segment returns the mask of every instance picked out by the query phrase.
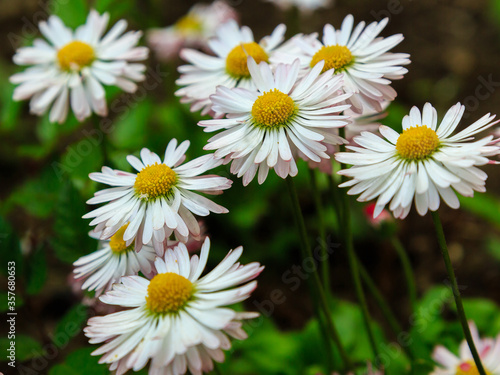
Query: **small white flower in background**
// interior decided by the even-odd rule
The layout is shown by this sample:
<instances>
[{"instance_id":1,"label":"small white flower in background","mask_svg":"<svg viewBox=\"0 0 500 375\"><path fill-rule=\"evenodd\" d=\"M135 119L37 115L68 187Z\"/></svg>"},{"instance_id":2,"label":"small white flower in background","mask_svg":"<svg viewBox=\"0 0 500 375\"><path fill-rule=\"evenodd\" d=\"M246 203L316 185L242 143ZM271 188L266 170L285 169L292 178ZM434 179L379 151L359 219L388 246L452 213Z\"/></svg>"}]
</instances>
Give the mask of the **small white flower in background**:
<instances>
[{"instance_id":1,"label":"small white flower in background","mask_svg":"<svg viewBox=\"0 0 500 375\"><path fill-rule=\"evenodd\" d=\"M208 49L208 39L214 36L216 28L229 20L238 18L236 11L224 1L216 1L211 4L198 3L193 6L186 15L179 19L174 25L164 28L152 29L147 34L148 43L159 59L165 61L171 60L177 58L181 48L186 47Z\"/></svg>"},{"instance_id":2,"label":"small white flower in background","mask_svg":"<svg viewBox=\"0 0 500 375\"><path fill-rule=\"evenodd\" d=\"M373 217L378 216L390 201L389 208L397 218L404 218L408 215L413 199L418 213L423 216L428 210L435 211L439 208L441 198L450 208L458 208L460 203L454 191L466 196L473 196L474 191L484 192L487 174L476 167L489 163L488 156L498 153L498 146L490 146L493 135L472 142L474 135L492 126L497 122L492 122L495 117L488 114L456 134L452 135L463 115L465 107L459 103L450 108L439 125L437 125L437 113L430 103L425 103L422 115L418 107L413 107L408 115L403 118L402 124L403 130L401 134L386 126L380 126L379 130L385 139L369 132L362 132L360 136L354 138L354 142L360 146L346 146L354 152L337 153L335 157L338 162L354 165L349 169L342 170L338 173L354 178L340 185L341 187L352 186L347 194L354 195L361 194L357 201L368 201L378 197Z\"/></svg>"},{"instance_id":3,"label":"small white flower in background","mask_svg":"<svg viewBox=\"0 0 500 375\"><path fill-rule=\"evenodd\" d=\"M345 102L351 94L338 95L342 82L342 76L334 76L332 71L321 74L322 63L318 64L304 79L298 80L299 64L298 59L291 65L279 64L273 73L270 66L263 61L259 65L249 56L248 65L251 76L258 90L250 90L239 88L231 89L219 86L215 95L211 96L214 111L226 114L227 119L215 119L198 122L209 131L225 130L211 138L204 149L215 150L215 157L232 159L231 172L243 178L243 184L247 185L254 177L258 170L258 181L261 185L265 180L271 167L282 178L296 175L298 171L294 158L299 150L312 160L318 162L329 157L326 153L327 148L322 142L336 145L345 141L336 134L337 128L347 125L347 117L338 114L349 107Z\"/></svg>"},{"instance_id":4,"label":"small white flower in background","mask_svg":"<svg viewBox=\"0 0 500 375\"><path fill-rule=\"evenodd\" d=\"M459 356L457 356L442 346L437 346L432 355L435 362L439 364L430 375L476 375L480 373L478 371L467 343L464 339L459 347ZM500 374L500 335L495 339L488 338L482 339L480 338L475 324L471 321L469 325L473 339L482 363L485 370L488 375L496 375Z\"/></svg>"},{"instance_id":5,"label":"small white flower in background","mask_svg":"<svg viewBox=\"0 0 500 375\"><path fill-rule=\"evenodd\" d=\"M271 3L282 9L287 10L292 7L296 7L302 12L309 13L319 8L328 8L333 4L333 0L264 0Z\"/></svg>"},{"instance_id":6,"label":"small white flower in background","mask_svg":"<svg viewBox=\"0 0 500 375\"><path fill-rule=\"evenodd\" d=\"M123 234L123 239L128 247L135 241L135 248L138 252L143 246L151 241L158 255L162 255L167 241L173 232L177 239L186 243L191 235L196 238L201 235L199 223L193 215L206 216L210 213L228 213L227 209L192 191L197 191L208 194L219 194L231 187L232 181L226 178L215 175L199 175L222 164L222 160L215 159L212 154L202 156L182 165L190 141L184 141L177 148L177 139L172 139L167 146L163 163L158 155L145 148L140 151L141 160L129 154L127 160L139 173L130 173L103 167L101 173L92 173L88 176L93 180L114 187L99 191L87 202L88 204L109 203L83 216L83 218L95 218L89 225L97 225L94 232L102 232L100 239L108 239L124 225L130 223Z\"/></svg>"},{"instance_id":7,"label":"small white flower in background","mask_svg":"<svg viewBox=\"0 0 500 375\"><path fill-rule=\"evenodd\" d=\"M150 280L137 276L123 277L120 284L113 284L113 290L100 297L101 301L108 304L127 307L132 309L113 314L89 319L88 324L84 331L91 344L106 343L94 351L93 355L103 355L99 362L110 364L110 370L122 374L131 369L138 372L150 361L149 374L168 374L175 375L184 374L189 370L192 375L200 375L213 369L213 361L220 362L224 360L224 350L230 349L231 343L228 335L239 340L245 339L247 335L242 328L241 320L255 318L259 314L247 312L238 312L226 307L247 299L256 287L258 282L253 281L264 268L255 262L242 266L238 261L243 251L242 246L228 253L218 266L201 278L209 255L210 242L207 237L202 247L200 256L194 255L190 258L186 247L182 244L175 248L167 250L163 259L157 258L155 264L158 274Z\"/></svg>"},{"instance_id":8,"label":"small white flower in background","mask_svg":"<svg viewBox=\"0 0 500 375\"><path fill-rule=\"evenodd\" d=\"M94 112L101 116L106 116L108 112L103 85L113 85L131 93L137 90L136 82L144 80L145 65L134 62L147 59L148 51L147 47L136 47L142 32L130 31L123 34L127 27L126 20L120 20L104 35L109 19L109 13L101 15L93 10L89 13L86 23L73 31L64 25L57 16L50 16L47 22L43 21L39 23L40 31L47 40L36 39L32 47L22 47L18 49L13 59L16 64L30 67L24 71L11 76L10 81L15 84L20 84L14 91L13 100L23 100L30 99L30 112L40 116L50 110L49 121L63 123L67 117L70 104L77 119L82 121Z\"/></svg>"},{"instance_id":9,"label":"small white flower in background","mask_svg":"<svg viewBox=\"0 0 500 375\"><path fill-rule=\"evenodd\" d=\"M108 240L100 242L100 249L88 255L79 258L74 264L74 278L78 280L84 280L80 288L92 291L96 290L96 295L100 295L102 292L110 289L112 284L118 282L122 276L126 276L137 275L139 271L146 275L151 275L153 270L153 262L156 257L156 252L151 246L143 246L139 253L134 250L134 244L127 245L123 239L123 235L128 225L128 223L122 227ZM91 231L90 236L98 240L100 235Z\"/></svg>"},{"instance_id":10,"label":"small white flower in background","mask_svg":"<svg viewBox=\"0 0 500 375\"><path fill-rule=\"evenodd\" d=\"M208 55L192 49L183 49L180 56L192 65L182 65L178 69L182 76L175 82L182 87L176 92L176 96L181 96L181 103L192 103L191 108L193 112L201 110L203 115L210 113L211 107L210 95L214 94L218 85L230 88L239 87L250 89L255 89L247 64L248 55L253 57L258 63L262 61L268 62L273 53L283 41L286 29L284 25L277 26L271 35L263 38L259 43L255 42L251 29L245 26L239 27L236 21L230 20L216 29L216 37L208 42L210 49L216 56Z\"/></svg>"},{"instance_id":11,"label":"small white flower in background","mask_svg":"<svg viewBox=\"0 0 500 375\"><path fill-rule=\"evenodd\" d=\"M398 34L385 38L378 36L388 23L388 18L366 25L363 21L353 28L354 20L353 15L347 15L344 20L340 29L336 30L331 24L324 25L322 43L315 35L297 36L292 39L296 46L301 48L301 52L291 54L287 51L279 51L271 57L271 63L287 62L292 61L296 58L300 58L302 70L308 71L321 61L325 61L323 70L335 69L335 73L344 73L344 91L355 94L350 98L352 109L359 113L372 110L382 112L382 102L395 100L397 93L390 85L392 80L401 79L408 70L402 66L410 63L409 55L404 53L392 53L388 51L400 43L403 39L403 35Z\"/></svg>"}]
</instances>

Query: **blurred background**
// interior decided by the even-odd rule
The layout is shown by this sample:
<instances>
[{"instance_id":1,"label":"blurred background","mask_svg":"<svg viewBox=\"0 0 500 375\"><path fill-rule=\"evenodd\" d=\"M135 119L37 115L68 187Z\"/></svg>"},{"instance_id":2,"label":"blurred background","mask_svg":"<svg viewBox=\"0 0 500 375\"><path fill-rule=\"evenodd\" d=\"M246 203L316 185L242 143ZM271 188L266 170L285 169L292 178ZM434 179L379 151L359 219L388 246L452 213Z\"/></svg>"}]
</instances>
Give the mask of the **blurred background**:
<instances>
[{"instance_id":1,"label":"blurred background","mask_svg":"<svg viewBox=\"0 0 500 375\"><path fill-rule=\"evenodd\" d=\"M100 186L88 179L88 173L100 170L102 164L129 171L126 155L137 153L143 147L162 154L170 138L191 140L188 159L204 154L202 148L209 136L195 125L200 118L174 97L176 68L182 61L161 62L151 53L146 81L134 95L111 88L107 91L111 113L105 120L94 117L80 124L71 114L64 125L51 124L47 117L30 116L28 102L13 102L9 76L21 69L11 62L15 49L38 37L37 23L55 12L72 28L84 23L89 9L110 12L111 24L124 17L132 30L147 30L174 24L194 3L190 1L130 0L2 0L0 4L0 289L0 307L6 312L7 261L16 260L17 312L16 335L18 368L13 370L6 365L7 336L2 331L0 370L6 374L107 374L107 368L98 364L82 331L88 317L104 311L72 282L72 262L96 249L97 243L88 237L89 223L80 217L91 209L85 203ZM339 0L324 9L301 14L297 24L294 11L281 9L271 3L254 0L232 0L227 3L237 10L242 24L251 27L257 40L270 33L278 23L288 23L293 32L320 33L325 22L338 27L347 13L368 23L387 17L391 19L382 36L402 33L406 38L394 51L410 53L412 62L404 79L393 83L398 95L382 122L400 131L402 118L414 104L420 108L429 100L441 115L458 100L467 106L462 126L468 125L489 112L500 113L500 0ZM251 338L235 345L221 371L225 374L314 374L322 371L324 353L305 280L310 276L296 270L303 266L284 181L272 174L261 187L254 181L246 188L223 166L216 173L234 179L233 187L214 200L231 210L227 215L212 215L203 219L214 248L211 260L215 265L229 249L244 245L243 262L258 261L266 266L257 289L244 308L261 312L263 316L247 326ZM430 217L419 217L413 209L406 221L391 221L375 226L366 219L364 204L351 201L357 253L405 331L412 337L412 349L420 360L417 373L427 374L433 366L429 356L437 343L456 349L462 334L453 314L453 303ZM443 206L440 210L459 284L466 299L466 310L484 335L495 336L500 330L500 175L496 166L486 166L488 193L461 199L462 207L456 211ZM334 250L330 257L333 316L349 353L360 364L371 356L355 297L344 250L338 239L337 223L332 209L327 176L315 174L322 193L329 247ZM392 374L406 374L409 357L396 347L397 339L371 295L367 297L380 342L388 359L387 365ZM318 224L307 164L300 161L297 180L302 205L313 244L319 246ZM419 300L417 313L411 311L401 263L390 241L392 233L397 234L410 258L415 274Z\"/></svg>"}]
</instances>

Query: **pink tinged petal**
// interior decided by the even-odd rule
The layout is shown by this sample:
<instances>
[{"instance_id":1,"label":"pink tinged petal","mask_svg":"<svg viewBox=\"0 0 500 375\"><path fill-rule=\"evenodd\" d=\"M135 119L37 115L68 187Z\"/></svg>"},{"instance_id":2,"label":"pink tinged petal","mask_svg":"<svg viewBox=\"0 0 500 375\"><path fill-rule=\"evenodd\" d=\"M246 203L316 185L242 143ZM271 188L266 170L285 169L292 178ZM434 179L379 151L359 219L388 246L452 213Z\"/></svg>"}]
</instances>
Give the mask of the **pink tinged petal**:
<instances>
[{"instance_id":1,"label":"pink tinged petal","mask_svg":"<svg viewBox=\"0 0 500 375\"><path fill-rule=\"evenodd\" d=\"M396 131L389 127L384 125L381 125L379 128L379 132L388 140L393 144L396 144L397 141L400 135L400 134L396 132Z\"/></svg>"},{"instance_id":2,"label":"pink tinged petal","mask_svg":"<svg viewBox=\"0 0 500 375\"><path fill-rule=\"evenodd\" d=\"M210 240L207 236L201 248L199 261L195 270L191 274L189 278L190 282L196 282L201 275L206 265L208 258L208 257L210 250Z\"/></svg>"},{"instance_id":3,"label":"pink tinged petal","mask_svg":"<svg viewBox=\"0 0 500 375\"><path fill-rule=\"evenodd\" d=\"M150 204L148 203L145 211L144 230L143 234L142 239L140 239L143 244L146 244L150 242L152 238L153 234L153 210Z\"/></svg>"}]
</instances>

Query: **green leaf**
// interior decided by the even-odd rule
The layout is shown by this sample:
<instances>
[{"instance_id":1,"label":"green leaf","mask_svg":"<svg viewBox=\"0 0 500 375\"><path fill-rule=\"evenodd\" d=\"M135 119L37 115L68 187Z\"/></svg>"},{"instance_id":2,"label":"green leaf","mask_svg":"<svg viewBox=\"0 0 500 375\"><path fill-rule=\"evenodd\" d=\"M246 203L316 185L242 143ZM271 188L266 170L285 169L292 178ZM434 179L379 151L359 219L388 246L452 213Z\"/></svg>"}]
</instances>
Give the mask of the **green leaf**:
<instances>
[{"instance_id":1,"label":"green leaf","mask_svg":"<svg viewBox=\"0 0 500 375\"><path fill-rule=\"evenodd\" d=\"M492 223L500 227L500 200L496 197L490 194L477 194L472 198L459 196L459 200L462 207L467 210Z\"/></svg>"},{"instance_id":2,"label":"green leaf","mask_svg":"<svg viewBox=\"0 0 500 375\"><path fill-rule=\"evenodd\" d=\"M21 334L16 334L14 338L4 337L0 338L0 349L2 353L9 353L9 349L11 348L11 341L14 342L16 362L19 362L38 357L44 355L44 350L39 342L33 338L29 336ZM2 360L6 358L3 356Z\"/></svg>"},{"instance_id":3,"label":"green leaf","mask_svg":"<svg viewBox=\"0 0 500 375\"><path fill-rule=\"evenodd\" d=\"M62 2L58 0L51 0L50 8L53 14L59 16L65 24L67 26L74 29L81 25L85 23L88 13L87 4L85 0L71 0L71 3Z\"/></svg>"},{"instance_id":4,"label":"green leaf","mask_svg":"<svg viewBox=\"0 0 500 375\"><path fill-rule=\"evenodd\" d=\"M120 120L116 122L116 127L110 137L112 142L117 148L126 149L139 149L145 144L147 131L147 125L152 109L152 103L148 100L137 103L135 108L130 109L126 116L121 116Z\"/></svg>"},{"instance_id":5,"label":"green leaf","mask_svg":"<svg viewBox=\"0 0 500 375\"><path fill-rule=\"evenodd\" d=\"M485 299L480 298L476 298L472 299L468 298L469 299L463 299L463 304L469 321L474 321L480 332L494 338L498 333L496 329L492 332L492 322L500 316L500 310L498 306L492 301Z\"/></svg>"},{"instance_id":6,"label":"green leaf","mask_svg":"<svg viewBox=\"0 0 500 375\"><path fill-rule=\"evenodd\" d=\"M17 124L19 120L20 115L22 106L22 102L16 101L12 99L14 89L14 85L6 85L2 92L2 97L0 111L0 129L6 131L10 131L15 129Z\"/></svg>"},{"instance_id":7,"label":"green leaf","mask_svg":"<svg viewBox=\"0 0 500 375\"><path fill-rule=\"evenodd\" d=\"M87 254L96 248L92 240L88 235L88 227L86 221L81 218L86 212L86 207L81 196L70 181L67 181L62 190L58 201L56 207L52 245L56 254L57 258L64 262L72 263L80 257Z\"/></svg>"},{"instance_id":8,"label":"green leaf","mask_svg":"<svg viewBox=\"0 0 500 375\"><path fill-rule=\"evenodd\" d=\"M233 348L225 362L219 366L223 373L235 375L244 374L292 375L299 373L303 366L299 349L299 344L292 334L281 332L276 328L268 318L262 317L249 322L245 329L249 334L249 339L242 341L233 341ZM282 365L286 362L286 366Z\"/></svg>"},{"instance_id":9,"label":"green leaf","mask_svg":"<svg viewBox=\"0 0 500 375\"><path fill-rule=\"evenodd\" d=\"M91 356L91 352L96 348L86 347L75 351L68 355L64 363L56 365L49 370L49 375L90 375L88 374L97 375L108 375L109 373L108 367L105 365L98 364L98 358L94 356Z\"/></svg>"},{"instance_id":10,"label":"green leaf","mask_svg":"<svg viewBox=\"0 0 500 375\"><path fill-rule=\"evenodd\" d=\"M85 138L67 147L66 151L62 157L60 163L56 162L51 163L59 178L70 178L75 186L79 190L85 192L88 196L94 188L95 183L88 177L89 173L100 170L103 164L103 155L101 147L105 135L94 130L82 130Z\"/></svg>"},{"instance_id":11,"label":"green leaf","mask_svg":"<svg viewBox=\"0 0 500 375\"><path fill-rule=\"evenodd\" d=\"M29 295L35 295L41 290L45 283L47 278L47 264L45 252L45 247L42 245L32 254L27 264L26 271L26 293Z\"/></svg>"},{"instance_id":12,"label":"green leaf","mask_svg":"<svg viewBox=\"0 0 500 375\"><path fill-rule=\"evenodd\" d=\"M72 338L79 334L87 319L88 315L88 307L79 303L78 305L72 307L64 316L57 325L53 335L53 340L55 345L62 348L66 346L70 340Z\"/></svg>"}]
</instances>

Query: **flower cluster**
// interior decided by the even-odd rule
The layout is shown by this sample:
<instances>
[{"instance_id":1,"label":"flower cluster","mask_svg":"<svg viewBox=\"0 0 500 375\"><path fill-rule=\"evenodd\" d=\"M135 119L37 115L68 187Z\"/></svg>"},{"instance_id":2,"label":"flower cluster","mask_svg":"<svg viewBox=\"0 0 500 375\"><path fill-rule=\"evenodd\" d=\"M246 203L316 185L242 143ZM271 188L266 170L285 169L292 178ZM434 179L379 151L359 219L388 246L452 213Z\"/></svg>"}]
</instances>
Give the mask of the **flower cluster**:
<instances>
[{"instance_id":1,"label":"flower cluster","mask_svg":"<svg viewBox=\"0 0 500 375\"><path fill-rule=\"evenodd\" d=\"M500 152L497 139L492 134L474 141L474 137L497 123L489 113L459 132L455 132L466 108L458 102L440 120L433 105L426 103L421 111L415 106L402 120L401 131L376 123L397 95L391 83L404 77L410 62L408 54L391 52L403 39L403 35L380 36L389 20L364 24L347 15L339 29L325 24L322 36L298 34L285 41L286 26L282 25L257 42L250 28L238 25L235 11L220 0L210 5L197 5L171 28L150 31L148 41L160 57L167 60L178 54L187 63L179 67L177 96L193 110L212 117L197 123L207 132L216 132L203 149L214 152L185 162L189 141L169 140L163 158L146 148L126 158L133 172L105 167L89 176L93 181L110 186L95 193L87 204L104 204L83 216L95 227L89 234L100 241L99 250L75 261L74 276L103 303L128 309L89 319L85 333L91 343L103 345L93 352L118 375L150 365L149 374L200 374L213 370L213 361L220 362L231 345L230 338L246 339L241 321L258 316L252 312L237 312L227 306L246 300L257 286L255 279L264 268L258 263L240 264L241 247L229 252L216 268L202 276L209 256L210 239L204 239L198 218L229 211L204 195L220 195L233 184L228 178L205 173L230 162L230 169L246 186L255 178L262 185L272 169L282 179L298 175L298 157L332 175L331 156L342 165L338 174L352 178L339 185L363 202L377 200L367 210L380 220L390 220L386 205L396 218L406 218L414 201L419 215L438 209L441 200L454 209L460 205L456 193L466 196L485 191L486 173L478 169ZM143 79L148 48L137 46L142 32L125 31L128 23L120 20L105 34L110 16L91 11L85 24L72 31L55 15L39 25L46 40L36 39L32 47L21 47L14 57L15 64L32 66L10 78L16 85L14 100L30 99L30 111L40 116L50 110L49 121L64 123L70 106L79 122L94 113L107 116L107 103L103 85L113 85L132 93ZM460 360L440 346L433 358L447 369L435 370L435 374L475 373L468 348L462 344ZM500 367L500 344L488 340L480 341L475 333L481 355L491 375ZM200 254L190 256L187 243L202 243ZM310 9L330 2L308 2ZM338 152L341 145L350 152Z\"/></svg>"}]
</instances>

